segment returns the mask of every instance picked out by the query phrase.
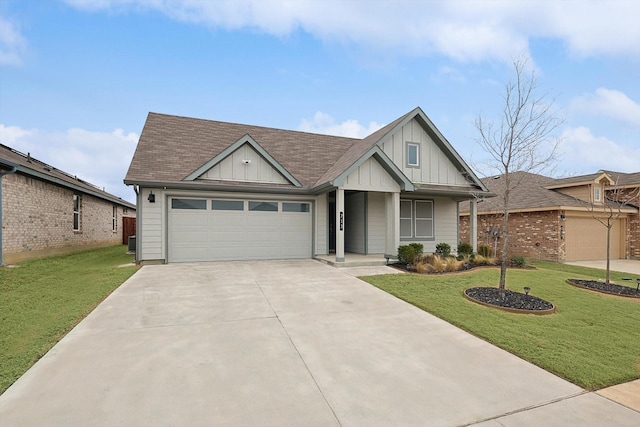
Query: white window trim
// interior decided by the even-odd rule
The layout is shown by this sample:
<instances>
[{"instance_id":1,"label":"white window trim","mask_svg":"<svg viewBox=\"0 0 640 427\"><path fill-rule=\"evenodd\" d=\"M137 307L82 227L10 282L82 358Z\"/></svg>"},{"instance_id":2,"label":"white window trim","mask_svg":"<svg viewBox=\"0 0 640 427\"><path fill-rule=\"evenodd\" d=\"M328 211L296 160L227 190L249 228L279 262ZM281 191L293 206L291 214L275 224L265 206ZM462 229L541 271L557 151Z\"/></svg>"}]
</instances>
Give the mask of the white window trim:
<instances>
[{"instance_id":1,"label":"white window trim","mask_svg":"<svg viewBox=\"0 0 640 427\"><path fill-rule=\"evenodd\" d=\"M435 240L435 202L430 199L401 199L400 202L410 202L411 210L411 218L404 217L400 216L400 220L405 220L410 219L411 223L411 236L406 236L400 235L400 240L403 241L413 240L426 241L431 241ZM420 220L431 220L431 236L418 236L417 231L416 222ZM427 203L431 204L431 218L417 218L417 203ZM402 228L400 227L400 233Z\"/></svg>"},{"instance_id":2,"label":"white window trim","mask_svg":"<svg viewBox=\"0 0 640 427\"><path fill-rule=\"evenodd\" d=\"M601 201L602 197L601 196L601 188L597 186L595 186L593 192L594 201L598 201L597 202Z\"/></svg>"},{"instance_id":3,"label":"white window trim","mask_svg":"<svg viewBox=\"0 0 640 427\"><path fill-rule=\"evenodd\" d=\"M112 232L117 232L117 205L112 205Z\"/></svg>"},{"instance_id":4,"label":"white window trim","mask_svg":"<svg viewBox=\"0 0 640 427\"><path fill-rule=\"evenodd\" d=\"M74 194L73 197L73 231L77 232L81 230L81 196L78 194ZM75 222L76 217L77 215L77 228L76 225L76 220ZM77 211L76 208L76 199L77 201Z\"/></svg>"},{"instance_id":5,"label":"white window trim","mask_svg":"<svg viewBox=\"0 0 640 427\"><path fill-rule=\"evenodd\" d=\"M400 234L400 238L403 239L409 239L413 238L413 234L414 226L413 219L414 205L412 200L406 199L402 199L401 198L400 203L405 202L409 202L410 210L410 216L408 217L402 217L400 213L400 222L402 222L402 220L409 220L411 223L411 234L408 236ZM403 232L402 231L402 227L400 227L399 233ZM400 212L402 211L401 209Z\"/></svg>"},{"instance_id":6,"label":"white window trim","mask_svg":"<svg viewBox=\"0 0 640 427\"><path fill-rule=\"evenodd\" d=\"M419 168L420 166L420 152L421 150L420 143L407 141L405 151L406 149L406 166L408 167L415 168ZM416 159L417 163L414 164L410 163L409 158L410 160L409 151L410 147L416 147Z\"/></svg>"}]
</instances>

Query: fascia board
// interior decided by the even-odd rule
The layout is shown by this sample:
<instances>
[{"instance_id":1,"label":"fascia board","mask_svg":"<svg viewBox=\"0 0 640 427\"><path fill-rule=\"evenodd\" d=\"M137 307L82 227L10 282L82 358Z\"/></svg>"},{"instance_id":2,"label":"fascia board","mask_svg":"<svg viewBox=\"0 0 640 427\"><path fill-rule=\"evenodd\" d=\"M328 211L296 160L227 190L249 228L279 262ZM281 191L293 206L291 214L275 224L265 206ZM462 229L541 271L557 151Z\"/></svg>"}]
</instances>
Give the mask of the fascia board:
<instances>
[{"instance_id":1,"label":"fascia board","mask_svg":"<svg viewBox=\"0 0 640 427\"><path fill-rule=\"evenodd\" d=\"M185 181L193 181L230 155L246 143L247 143L256 151L273 167L295 186L300 187L304 186L278 162L248 134L246 134L203 165L184 178Z\"/></svg>"}]
</instances>

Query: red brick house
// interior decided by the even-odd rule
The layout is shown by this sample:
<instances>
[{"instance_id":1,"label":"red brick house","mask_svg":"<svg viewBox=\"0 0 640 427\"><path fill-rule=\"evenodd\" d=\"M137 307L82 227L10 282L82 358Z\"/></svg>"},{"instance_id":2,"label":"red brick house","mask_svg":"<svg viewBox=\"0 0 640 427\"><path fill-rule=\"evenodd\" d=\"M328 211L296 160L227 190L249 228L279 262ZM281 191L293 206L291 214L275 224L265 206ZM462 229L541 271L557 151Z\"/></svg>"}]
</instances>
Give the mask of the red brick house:
<instances>
[{"instance_id":1,"label":"red brick house","mask_svg":"<svg viewBox=\"0 0 640 427\"><path fill-rule=\"evenodd\" d=\"M116 244L123 242L123 217L135 217L136 206L89 183L9 147L0 144L0 265L15 262L20 260Z\"/></svg>"},{"instance_id":2,"label":"red brick house","mask_svg":"<svg viewBox=\"0 0 640 427\"><path fill-rule=\"evenodd\" d=\"M509 253L521 255L531 259L563 261L606 259L606 241L607 227L595 218L605 221L611 216L611 258L640 258L640 173L621 173L609 171L600 171L594 174L558 179L518 171L512 175L521 182L514 193L510 194L509 227ZM499 235L502 218L503 203L500 197L477 201L477 241L479 245L487 245L499 253L502 246ZM469 229L469 202L462 202L460 206L460 241L470 242ZM491 193L500 195L504 184L503 175L481 179Z\"/></svg>"}]
</instances>

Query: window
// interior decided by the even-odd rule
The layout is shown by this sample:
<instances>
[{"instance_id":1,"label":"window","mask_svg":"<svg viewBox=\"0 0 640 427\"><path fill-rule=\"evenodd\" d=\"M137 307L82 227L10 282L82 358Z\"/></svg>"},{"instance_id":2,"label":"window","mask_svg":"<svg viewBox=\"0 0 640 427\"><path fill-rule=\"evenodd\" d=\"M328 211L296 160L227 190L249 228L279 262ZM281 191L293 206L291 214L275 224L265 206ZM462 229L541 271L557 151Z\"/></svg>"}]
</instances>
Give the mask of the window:
<instances>
[{"instance_id":1,"label":"window","mask_svg":"<svg viewBox=\"0 0 640 427\"><path fill-rule=\"evenodd\" d=\"M434 239L434 205L432 200L400 200L400 239Z\"/></svg>"},{"instance_id":2,"label":"window","mask_svg":"<svg viewBox=\"0 0 640 427\"><path fill-rule=\"evenodd\" d=\"M406 152L407 166L412 167L419 167L419 163L420 155L419 151L420 145L417 143L407 142L406 148Z\"/></svg>"},{"instance_id":3,"label":"window","mask_svg":"<svg viewBox=\"0 0 640 427\"><path fill-rule=\"evenodd\" d=\"M283 202L283 212L299 212L306 213L310 211L310 207L309 203L295 203Z\"/></svg>"},{"instance_id":4,"label":"window","mask_svg":"<svg viewBox=\"0 0 640 427\"><path fill-rule=\"evenodd\" d=\"M276 212L278 211L278 203L276 202L269 202L253 201L249 201L249 210L252 211Z\"/></svg>"},{"instance_id":5,"label":"window","mask_svg":"<svg viewBox=\"0 0 640 427\"><path fill-rule=\"evenodd\" d=\"M408 200L400 200L400 238L409 238L413 237L412 228L412 217L413 219L412 210L412 201Z\"/></svg>"},{"instance_id":6,"label":"window","mask_svg":"<svg viewBox=\"0 0 640 427\"><path fill-rule=\"evenodd\" d=\"M594 187L594 201L601 201L601 194L600 187Z\"/></svg>"},{"instance_id":7,"label":"window","mask_svg":"<svg viewBox=\"0 0 640 427\"><path fill-rule=\"evenodd\" d=\"M206 210L206 200L200 199L172 199L172 206L171 204L172 209L195 210Z\"/></svg>"},{"instance_id":8,"label":"window","mask_svg":"<svg viewBox=\"0 0 640 427\"><path fill-rule=\"evenodd\" d=\"M239 200L212 200L212 210L216 210L244 211L244 202Z\"/></svg>"},{"instance_id":9,"label":"window","mask_svg":"<svg viewBox=\"0 0 640 427\"><path fill-rule=\"evenodd\" d=\"M73 198L73 230L75 231L79 231L80 229L80 218L81 200L81 196L74 193Z\"/></svg>"},{"instance_id":10,"label":"window","mask_svg":"<svg viewBox=\"0 0 640 427\"><path fill-rule=\"evenodd\" d=\"M112 231L115 232L117 231L117 206L115 205L113 205L112 210Z\"/></svg>"}]
</instances>

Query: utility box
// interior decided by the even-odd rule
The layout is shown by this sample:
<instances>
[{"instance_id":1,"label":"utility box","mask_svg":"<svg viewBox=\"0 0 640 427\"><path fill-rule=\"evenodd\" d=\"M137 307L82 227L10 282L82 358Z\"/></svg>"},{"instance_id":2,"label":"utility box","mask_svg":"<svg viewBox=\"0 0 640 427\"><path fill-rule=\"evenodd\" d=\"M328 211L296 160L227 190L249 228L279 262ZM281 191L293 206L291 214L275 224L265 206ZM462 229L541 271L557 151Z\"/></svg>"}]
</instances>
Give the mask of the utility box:
<instances>
[{"instance_id":1,"label":"utility box","mask_svg":"<svg viewBox=\"0 0 640 427\"><path fill-rule=\"evenodd\" d=\"M136 253L136 236L134 235L128 237L128 252Z\"/></svg>"}]
</instances>

